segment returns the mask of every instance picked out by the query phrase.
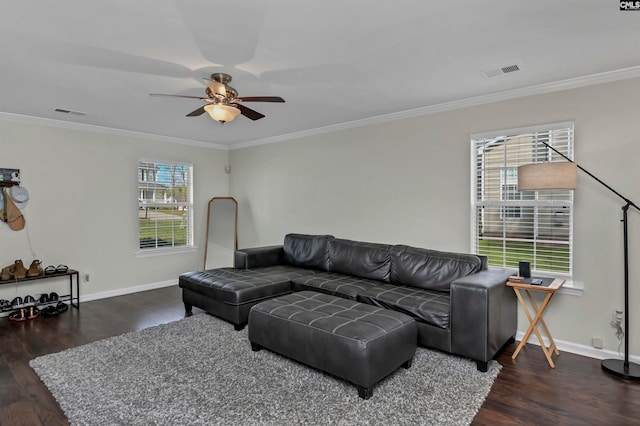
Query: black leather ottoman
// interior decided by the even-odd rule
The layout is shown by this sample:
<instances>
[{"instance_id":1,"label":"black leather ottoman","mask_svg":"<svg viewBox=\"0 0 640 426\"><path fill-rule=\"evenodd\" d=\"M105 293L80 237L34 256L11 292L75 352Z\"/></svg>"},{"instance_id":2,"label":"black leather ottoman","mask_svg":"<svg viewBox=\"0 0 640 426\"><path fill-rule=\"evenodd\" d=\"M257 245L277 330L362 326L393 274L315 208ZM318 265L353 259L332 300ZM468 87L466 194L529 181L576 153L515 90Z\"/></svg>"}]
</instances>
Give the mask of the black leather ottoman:
<instances>
[{"instance_id":1,"label":"black leather ottoman","mask_svg":"<svg viewBox=\"0 0 640 426\"><path fill-rule=\"evenodd\" d=\"M417 326L414 319L402 313L324 294L310 291L303 291L268 300L254 305L249 312L249 340L254 351L265 348L346 380L356 385L360 397L367 400L371 396L374 384L400 367L409 368L416 350L417 342Z\"/></svg>"},{"instance_id":2,"label":"black leather ottoman","mask_svg":"<svg viewBox=\"0 0 640 426\"><path fill-rule=\"evenodd\" d=\"M179 284L183 292L183 300L186 312L191 313L193 306L203 309L209 313L233 323L236 330L241 330L246 325L250 308L257 303L270 298L287 294L291 292L291 279L315 273L314 271L288 266L274 266L261 268L247 269L224 268L183 273L179 277Z\"/></svg>"}]
</instances>

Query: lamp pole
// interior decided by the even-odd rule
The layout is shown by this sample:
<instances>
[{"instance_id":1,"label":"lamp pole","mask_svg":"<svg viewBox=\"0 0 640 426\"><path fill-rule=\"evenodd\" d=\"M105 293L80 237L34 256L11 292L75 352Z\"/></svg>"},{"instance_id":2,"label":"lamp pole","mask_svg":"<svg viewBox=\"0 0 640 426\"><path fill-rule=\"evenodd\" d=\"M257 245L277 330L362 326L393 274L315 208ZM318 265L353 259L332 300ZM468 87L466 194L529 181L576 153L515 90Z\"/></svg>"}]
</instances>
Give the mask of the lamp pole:
<instances>
[{"instance_id":1,"label":"lamp pole","mask_svg":"<svg viewBox=\"0 0 640 426\"><path fill-rule=\"evenodd\" d=\"M633 206L636 210L640 211L638 206L591 173L576 163L577 168L581 170L611 191L626 202L622 207L623 215L623 221L624 271L624 323L625 355L624 360L616 359L606 359L601 362L602 369L612 374L628 380L635 380L640 379L640 365L629 362L629 268L628 245L628 209ZM575 163L575 162L559 151L545 142L539 141L569 162Z\"/></svg>"}]
</instances>

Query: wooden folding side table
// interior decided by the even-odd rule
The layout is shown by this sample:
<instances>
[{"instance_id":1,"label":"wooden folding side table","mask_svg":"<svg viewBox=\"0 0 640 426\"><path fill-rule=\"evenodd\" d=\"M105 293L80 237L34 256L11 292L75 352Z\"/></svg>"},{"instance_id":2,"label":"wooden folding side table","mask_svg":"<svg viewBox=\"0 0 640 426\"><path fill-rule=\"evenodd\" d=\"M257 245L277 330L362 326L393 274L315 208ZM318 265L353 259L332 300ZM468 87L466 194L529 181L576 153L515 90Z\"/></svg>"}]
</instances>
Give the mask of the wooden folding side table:
<instances>
[{"instance_id":1,"label":"wooden folding side table","mask_svg":"<svg viewBox=\"0 0 640 426\"><path fill-rule=\"evenodd\" d=\"M559 351L543 318L544 313L547 308L552 297L565 282L565 280L559 279L555 279L548 285L536 285L507 281L507 285L513 288L516 295L530 323L530 326L512 356L512 359L516 359L517 355L527 342L532 332L534 332L547 359L551 367L556 368L552 359L552 354L559 355ZM532 291L545 292L546 296L539 307L531 293ZM532 316L522 295L521 290L525 292L535 312L535 316ZM538 329L538 324L541 324L549 341L549 347L546 346Z\"/></svg>"}]
</instances>

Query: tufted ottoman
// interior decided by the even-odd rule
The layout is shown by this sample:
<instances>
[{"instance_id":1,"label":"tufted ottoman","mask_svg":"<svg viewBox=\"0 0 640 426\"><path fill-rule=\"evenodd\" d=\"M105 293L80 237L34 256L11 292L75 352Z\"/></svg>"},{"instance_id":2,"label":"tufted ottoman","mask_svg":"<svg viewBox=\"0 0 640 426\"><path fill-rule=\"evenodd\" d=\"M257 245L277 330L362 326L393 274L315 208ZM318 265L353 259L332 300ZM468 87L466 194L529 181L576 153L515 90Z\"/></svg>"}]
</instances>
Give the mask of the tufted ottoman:
<instances>
[{"instance_id":1,"label":"tufted ottoman","mask_svg":"<svg viewBox=\"0 0 640 426\"><path fill-rule=\"evenodd\" d=\"M324 294L310 291L303 291L264 301L253 306L249 314L249 340L254 351L265 348L346 380L356 385L360 397L367 400L371 396L374 384L400 367L409 368L416 350L417 342L417 327L414 319L402 313Z\"/></svg>"},{"instance_id":2,"label":"tufted ottoman","mask_svg":"<svg viewBox=\"0 0 640 426\"><path fill-rule=\"evenodd\" d=\"M236 330L241 330L246 325L250 308L254 305L269 298L291 293L291 279L315 273L314 271L288 266L274 266L265 268L246 269L224 268L189 272L179 275L179 285L183 291L183 300L186 312L191 313L193 305L210 313L233 323Z\"/></svg>"}]
</instances>

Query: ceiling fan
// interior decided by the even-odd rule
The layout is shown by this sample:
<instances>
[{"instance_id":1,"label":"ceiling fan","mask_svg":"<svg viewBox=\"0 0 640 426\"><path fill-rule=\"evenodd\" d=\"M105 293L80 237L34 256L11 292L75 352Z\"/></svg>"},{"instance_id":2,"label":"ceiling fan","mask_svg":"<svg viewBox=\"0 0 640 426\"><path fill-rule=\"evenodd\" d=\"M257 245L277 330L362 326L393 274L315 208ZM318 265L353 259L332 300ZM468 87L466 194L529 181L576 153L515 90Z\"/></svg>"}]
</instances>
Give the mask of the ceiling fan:
<instances>
[{"instance_id":1,"label":"ceiling fan","mask_svg":"<svg viewBox=\"0 0 640 426\"><path fill-rule=\"evenodd\" d=\"M266 116L243 105L242 102L275 102L282 103L286 101L283 98L275 96L261 96L239 97L236 89L227 84L233 79L229 74L223 73L213 73L210 79L204 78L208 88L205 89L206 97L180 95L162 94L151 93L150 96L163 96L198 99L207 103L186 115L188 117L199 116L206 112L215 120L224 123L233 120L237 115L241 114L252 120L257 120Z\"/></svg>"}]
</instances>

